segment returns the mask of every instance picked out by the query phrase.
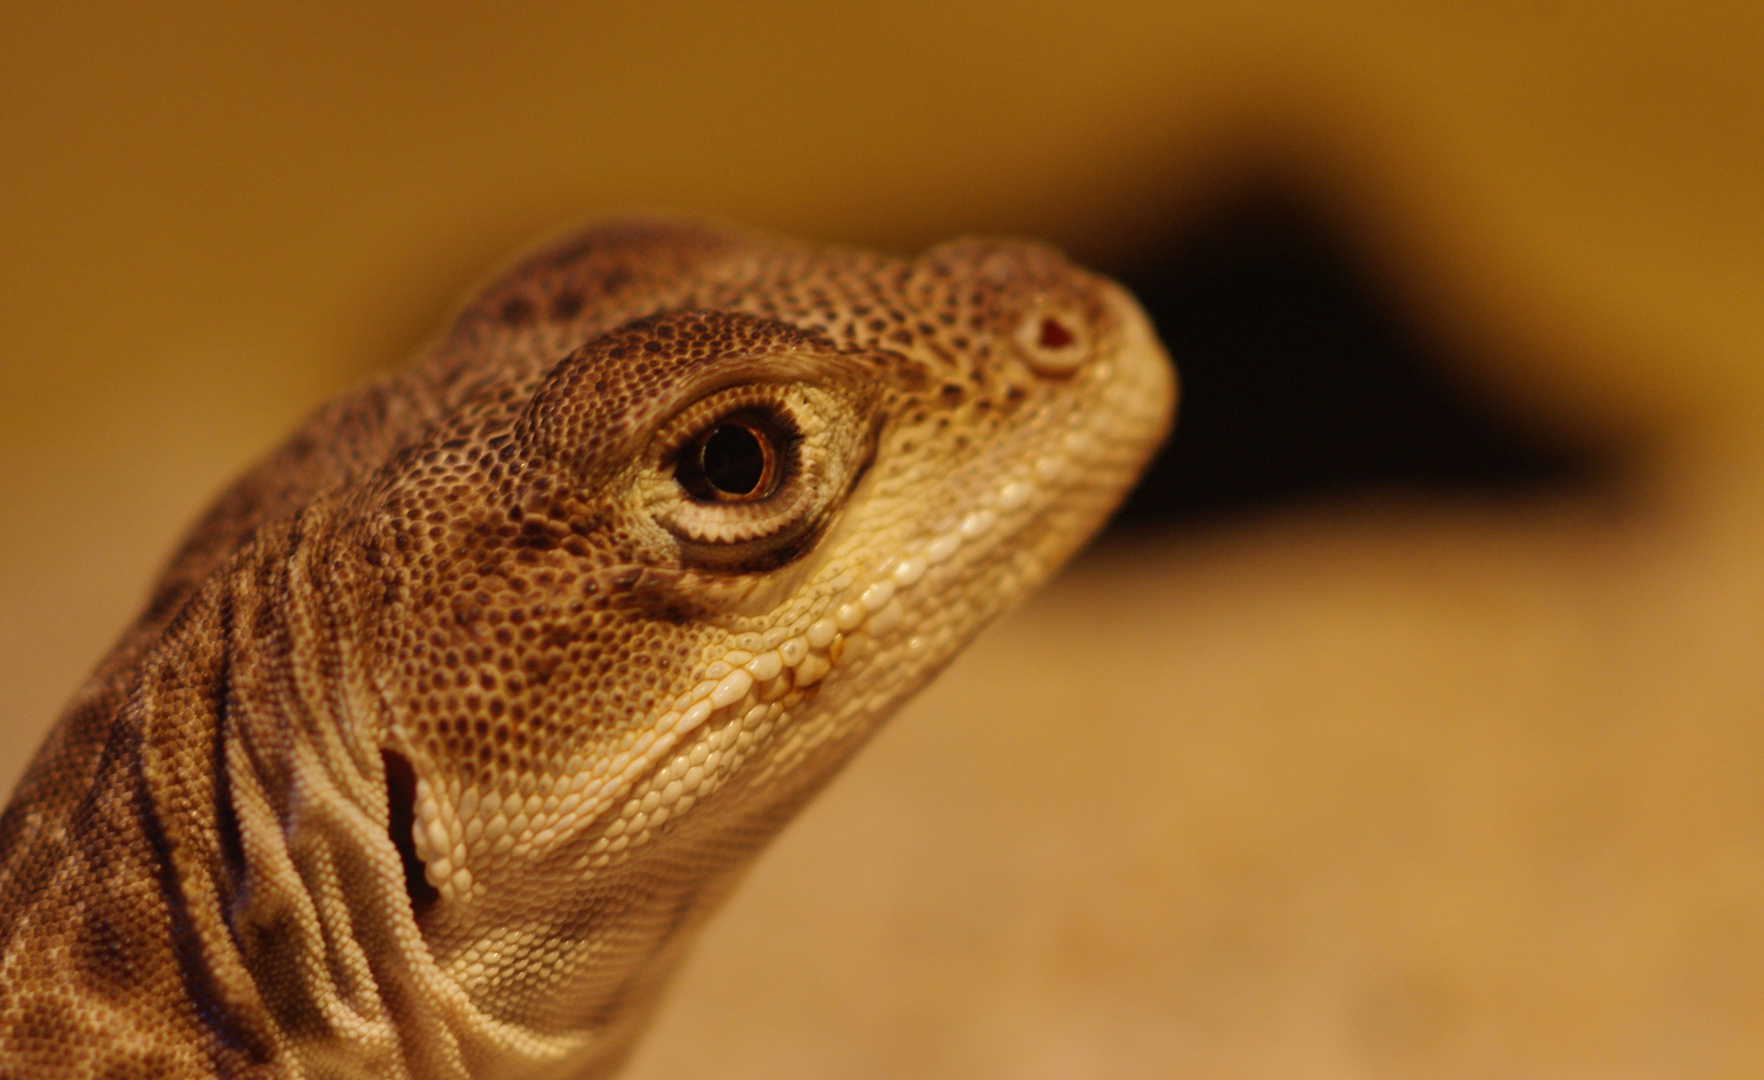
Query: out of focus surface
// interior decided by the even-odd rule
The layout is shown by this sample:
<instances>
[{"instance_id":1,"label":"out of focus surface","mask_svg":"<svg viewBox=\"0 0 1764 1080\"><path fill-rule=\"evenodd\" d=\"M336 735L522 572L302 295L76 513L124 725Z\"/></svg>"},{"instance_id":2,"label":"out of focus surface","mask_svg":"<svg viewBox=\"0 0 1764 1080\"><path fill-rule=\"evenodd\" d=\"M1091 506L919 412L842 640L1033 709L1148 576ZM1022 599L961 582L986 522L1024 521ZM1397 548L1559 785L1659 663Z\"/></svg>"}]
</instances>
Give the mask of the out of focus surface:
<instances>
[{"instance_id":1,"label":"out of focus surface","mask_svg":"<svg viewBox=\"0 0 1764 1080\"><path fill-rule=\"evenodd\" d=\"M532 234L632 204L682 206L820 239L910 250L954 232L1044 235L1139 287L1189 376L1183 432L1118 531L921 698L780 842L714 926L634 1068L635 1076L1751 1077L1764 1071L1764 182L1764 8L1517 0L1471 5L1329 2L1031 5L973 0L861 9L766 5L59 5L24 0L0 19L0 685L0 776L14 777L62 701L134 610L156 565L202 500L316 403L416 345L472 280Z\"/></svg>"}]
</instances>

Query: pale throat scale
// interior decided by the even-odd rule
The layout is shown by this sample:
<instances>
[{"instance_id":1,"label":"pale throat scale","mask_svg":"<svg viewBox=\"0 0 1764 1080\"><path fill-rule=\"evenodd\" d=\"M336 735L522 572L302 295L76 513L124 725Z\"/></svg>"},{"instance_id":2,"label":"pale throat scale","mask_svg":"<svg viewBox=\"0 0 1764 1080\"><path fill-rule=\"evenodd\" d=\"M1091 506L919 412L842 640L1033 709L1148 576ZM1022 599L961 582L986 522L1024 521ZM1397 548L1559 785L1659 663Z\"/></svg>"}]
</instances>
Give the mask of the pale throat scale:
<instances>
[{"instance_id":1,"label":"pale throat scale","mask_svg":"<svg viewBox=\"0 0 1764 1080\"><path fill-rule=\"evenodd\" d=\"M987 624L1046 578L1098 528L1168 431L1174 374L1145 317L1125 291L1033 242L959 239L910 259L804 244L714 223L654 217L598 224L536 248L487 284L412 364L331 402L221 496L182 543L139 617L67 708L0 818L0 1077L591 1077L617 1069L698 927L749 862L876 728Z\"/></svg>"}]
</instances>

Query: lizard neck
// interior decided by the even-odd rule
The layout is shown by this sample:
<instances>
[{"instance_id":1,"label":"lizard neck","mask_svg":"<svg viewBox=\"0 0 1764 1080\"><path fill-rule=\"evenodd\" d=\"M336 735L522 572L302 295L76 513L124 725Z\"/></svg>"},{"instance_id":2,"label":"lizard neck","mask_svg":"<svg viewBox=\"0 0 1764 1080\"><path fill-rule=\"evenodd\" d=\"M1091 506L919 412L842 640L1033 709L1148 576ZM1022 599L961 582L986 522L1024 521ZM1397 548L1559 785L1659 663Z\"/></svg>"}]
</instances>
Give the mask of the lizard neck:
<instances>
[{"instance_id":1,"label":"lizard neck","mask_svg":"<svg viewBox=\"0 0 1764 1080\"><path fill-rule=\"evenodd\" d=\"M128 1062L167 1078L234 1075L276 1064L287 1075L466 1078L498 1074L499 1066L579 1059L593 1047L582 1037L544 1038L482 1012L436 963L417 923L389 826L386 780L377 748L386 717L368 665L350 649L359 575L349 558L308 513L257 533L114 675L101 671L76 702L78 728L103 734L46 744L23 782L55 795L0 823L0 1008L50 1019L70 1007L50 995L31 995L29 973L49 965L79 975L87 1054L99 1065Z\"/></svg>"},{"instance_id":2,"label":"lizard neck","mask_svg":"<svg viewBox=\"0 0 1764 1080\"><path fill-rule=\"evenodd\" d=\"M233 678L220 733L226 780L219 820L235 822L237 871L228 916L231 943L264 996L264 1008L290 1061L325 1075L344 1066L375 1077L546 1076L548 1066L578 1076L586 1062L615 1062L637 1029L608 1016L602 1023L554 1028L487 1007L445 964L428 921L413 900L397 835L396 793L382 755L394 721L381 688L386 662L358 644L373 640L365 623L381 616L368 546L353 542L355 530L311 508L257 558L243 559L229 576L233 609L230 661L251 679Z\"/></svg>"}]
</instances>

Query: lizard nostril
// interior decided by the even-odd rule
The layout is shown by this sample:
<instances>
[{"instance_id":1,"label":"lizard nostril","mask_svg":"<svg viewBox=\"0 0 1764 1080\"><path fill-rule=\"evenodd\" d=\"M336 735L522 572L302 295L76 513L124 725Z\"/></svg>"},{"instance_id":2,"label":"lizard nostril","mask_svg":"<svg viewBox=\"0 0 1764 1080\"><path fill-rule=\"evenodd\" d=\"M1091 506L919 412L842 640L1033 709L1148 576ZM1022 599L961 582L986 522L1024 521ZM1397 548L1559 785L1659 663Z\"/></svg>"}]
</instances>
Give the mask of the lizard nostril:
<instances>
[{"instance_id":1,"label":"lizard nostril","mask_svg":"<svg viewBox=\"0 0 1764 1080\"><path fill-rule=\"evenodd\" d=\"M1050 376L1066 376L1076 371L1088 357L1090 352L1089 337L1081 320L1066 311L1042 308L1030 313L1020 325L1014 337L1018 349L1031 368L1040 374Z\"/></svg>"}]
</instances>

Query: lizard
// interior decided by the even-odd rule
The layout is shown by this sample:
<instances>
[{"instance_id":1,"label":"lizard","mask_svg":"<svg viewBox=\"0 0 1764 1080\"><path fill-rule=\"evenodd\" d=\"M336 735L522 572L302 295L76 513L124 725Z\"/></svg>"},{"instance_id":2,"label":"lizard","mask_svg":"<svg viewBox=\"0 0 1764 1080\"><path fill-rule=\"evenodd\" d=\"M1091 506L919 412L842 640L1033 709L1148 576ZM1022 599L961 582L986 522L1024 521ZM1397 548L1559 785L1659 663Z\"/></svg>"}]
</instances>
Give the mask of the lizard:
<instances>
[{"instance_id":1,"label":"lizard","mask_svg":"<svg viewBox=\"0 0 1764 1080\"><path fill-rule=\"evenodd\" d=\"M1029 240L956 239L911 259L797 242L708 220L660 216L604 221L529 250L483 286L412 363L334 400L224 492L186 535L143 609L51 729L0 820L0 1078L388 1077L394 1078L593 1077L617 1071L696 931L764 846L898 706L1099 529L1169 428L1175 374L1147 318L1125 290Z\"/></svg>"}]
</instances>

